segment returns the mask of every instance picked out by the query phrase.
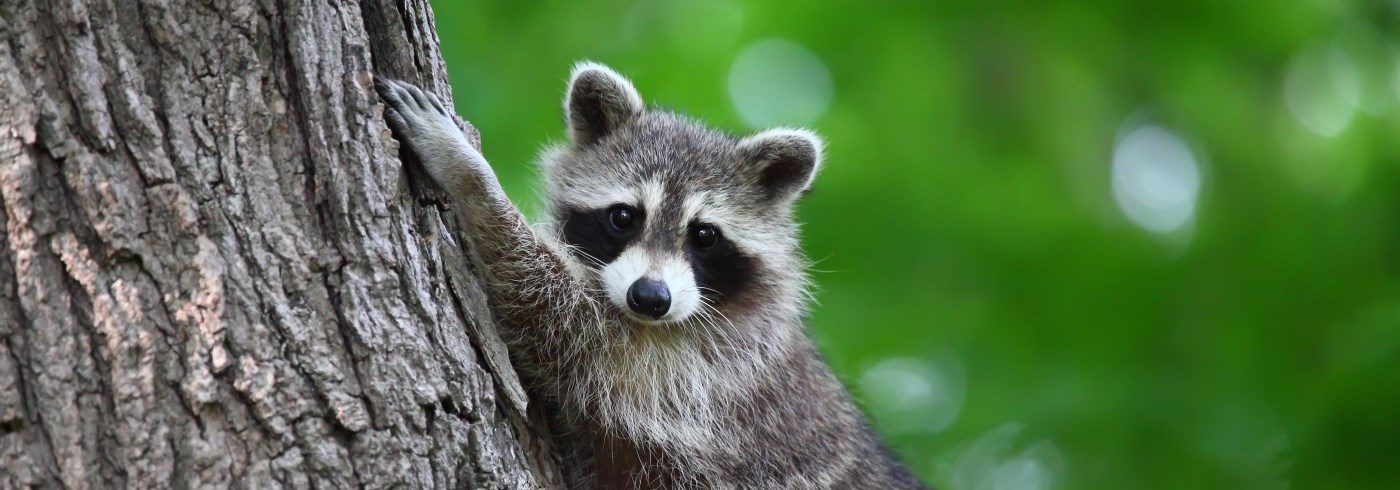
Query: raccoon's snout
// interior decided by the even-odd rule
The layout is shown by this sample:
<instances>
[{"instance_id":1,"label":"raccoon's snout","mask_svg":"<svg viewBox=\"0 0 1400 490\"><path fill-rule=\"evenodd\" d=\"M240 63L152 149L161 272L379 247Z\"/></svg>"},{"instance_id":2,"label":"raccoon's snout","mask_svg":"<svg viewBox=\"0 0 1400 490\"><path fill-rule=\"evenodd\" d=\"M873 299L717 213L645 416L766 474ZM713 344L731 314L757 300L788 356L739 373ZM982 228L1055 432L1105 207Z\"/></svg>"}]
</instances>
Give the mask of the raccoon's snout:
<instances>
[{"instance_id":1,"label":"raccoon's snout","mask_svg":"<svg viewBox=\"0 0 1400 490\"><path fill-rule=\"evenodd\" d=\"M635 313L654 319L658 319L666 314L669 309L671 301L671 296L667 286L662 282L643 278L636 280L628 290L626 297L629 308Z\"/></svg>"}]
</instances>

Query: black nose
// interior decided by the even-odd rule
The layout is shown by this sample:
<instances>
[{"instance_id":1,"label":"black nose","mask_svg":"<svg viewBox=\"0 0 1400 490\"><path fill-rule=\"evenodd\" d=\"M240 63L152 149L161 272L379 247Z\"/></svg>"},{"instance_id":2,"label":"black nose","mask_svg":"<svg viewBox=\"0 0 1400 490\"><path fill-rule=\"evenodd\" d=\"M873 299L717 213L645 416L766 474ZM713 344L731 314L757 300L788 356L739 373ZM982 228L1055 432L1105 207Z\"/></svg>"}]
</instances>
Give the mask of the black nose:
<instances>
[{"instance_id":1,"label":"black nose","mask_svg":"<svg viewBox=\"0 0 1400 490\"><path fill-rule=\"evenodd\" d=\"M665 315L670 305L670 296L669 291L664 283L643 278L636 281L629 289L627 295L628 307L638 314L655 319Z\"/></svg>"}]
</instances>

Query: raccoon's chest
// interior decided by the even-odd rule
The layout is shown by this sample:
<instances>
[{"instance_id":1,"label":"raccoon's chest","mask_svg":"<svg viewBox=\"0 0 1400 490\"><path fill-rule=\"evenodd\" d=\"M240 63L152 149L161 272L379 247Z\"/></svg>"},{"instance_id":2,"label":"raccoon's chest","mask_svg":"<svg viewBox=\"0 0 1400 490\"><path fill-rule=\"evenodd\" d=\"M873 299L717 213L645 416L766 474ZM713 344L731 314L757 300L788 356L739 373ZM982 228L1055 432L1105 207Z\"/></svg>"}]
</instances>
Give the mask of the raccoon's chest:
<instances>
[{"instance_id":1,"label":"raccoon's chest","mask_svg":"<svg viewBox=\"0 0 1400 490\"><path fill-rule=\"evenodd\" d=\"M694 477L682 474L686 465L673 456L670 452L651 447L640 446L632 441L609 435L594 429L578 432L585 452L591 456L592 463L588 471L588 483L584 488L621 489L681 488L694 486Z\"/></svg>"}]
</instances>

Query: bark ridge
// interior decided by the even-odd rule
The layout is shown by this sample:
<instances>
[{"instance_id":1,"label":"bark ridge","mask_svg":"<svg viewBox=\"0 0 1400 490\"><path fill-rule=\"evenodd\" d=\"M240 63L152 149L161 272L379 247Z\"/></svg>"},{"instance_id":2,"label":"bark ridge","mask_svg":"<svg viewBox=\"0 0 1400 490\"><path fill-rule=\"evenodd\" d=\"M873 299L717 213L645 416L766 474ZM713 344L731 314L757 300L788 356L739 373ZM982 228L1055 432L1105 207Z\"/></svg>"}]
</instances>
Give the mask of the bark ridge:
<instances>
[{"instance_id":1,"label":"bark ridge","mask_svg":"<svg viewBox=\"0 0 1400 490\"><path fill-rule=\"evenodd\" d=\"M486 311L479 281L459 241L458 227L415 176L403 171L373 90L372 71L408 79L447 95L446 77L427 0L316 2L292 0L0 0L0 479L0 488L308 487L529 488L557 485L558 477L542 426L525 415L525 398Z\"/></svg>"}]
</instances>

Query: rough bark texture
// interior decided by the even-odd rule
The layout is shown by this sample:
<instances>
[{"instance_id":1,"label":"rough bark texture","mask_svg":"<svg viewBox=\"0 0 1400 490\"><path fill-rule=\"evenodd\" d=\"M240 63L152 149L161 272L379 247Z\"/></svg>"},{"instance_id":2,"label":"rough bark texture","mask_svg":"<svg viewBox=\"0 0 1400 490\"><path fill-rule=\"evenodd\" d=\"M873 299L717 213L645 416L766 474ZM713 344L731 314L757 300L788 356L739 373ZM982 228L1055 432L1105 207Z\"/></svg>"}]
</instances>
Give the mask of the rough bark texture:
<instances>
[{"instance_id":1,"label":"rough bark texture","mask_svg":"<svg viewBox=\"0 0 1400 490\"><path fill-rule=\"evenodd\" d=\"M372 71L414 81L445 95L448 89L426 0L303 1L299 0L0 0L0 406L0 488L328 487L523 488L554 486L558 478L548 446L524 413L525 398L493 329L473 267L460 245L455 223L402 167L372 86Z\"/></svg>"}]
</instances>

